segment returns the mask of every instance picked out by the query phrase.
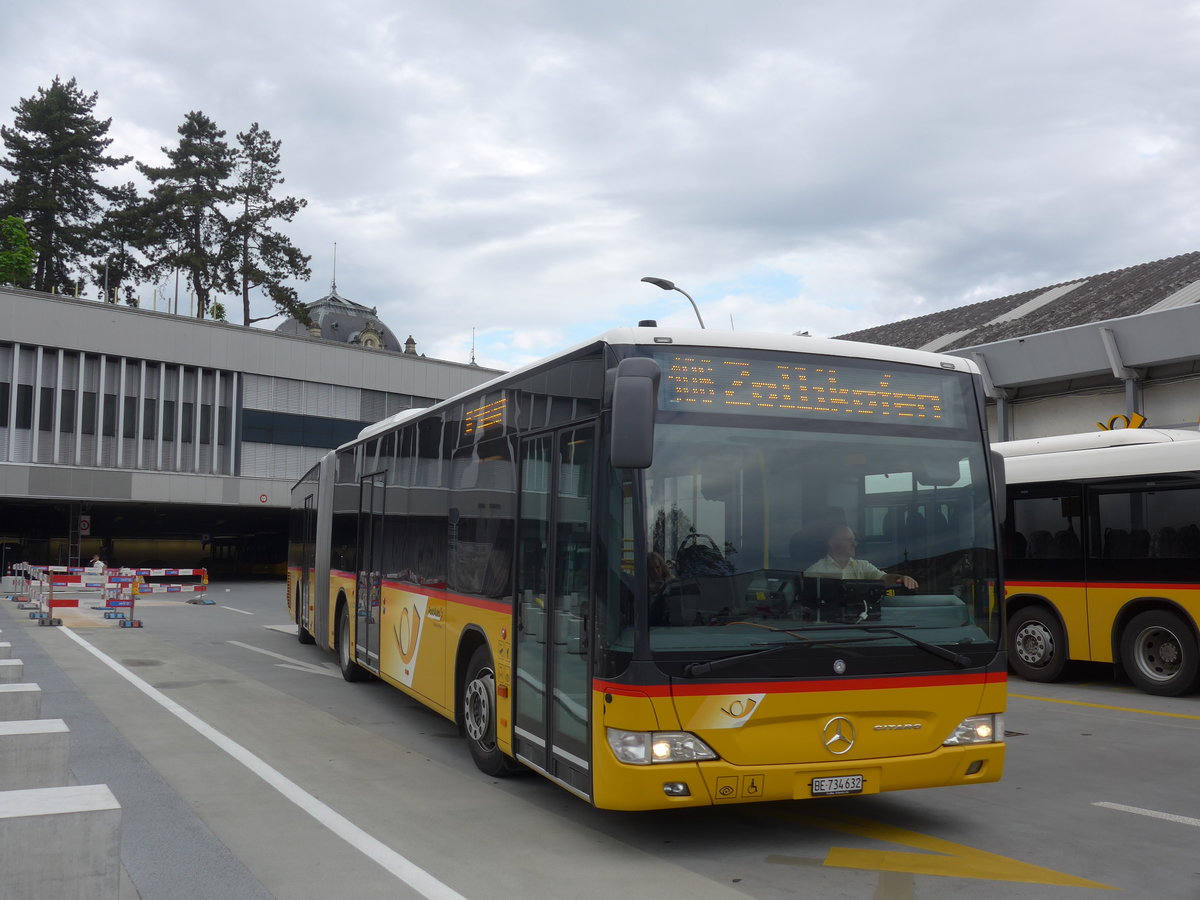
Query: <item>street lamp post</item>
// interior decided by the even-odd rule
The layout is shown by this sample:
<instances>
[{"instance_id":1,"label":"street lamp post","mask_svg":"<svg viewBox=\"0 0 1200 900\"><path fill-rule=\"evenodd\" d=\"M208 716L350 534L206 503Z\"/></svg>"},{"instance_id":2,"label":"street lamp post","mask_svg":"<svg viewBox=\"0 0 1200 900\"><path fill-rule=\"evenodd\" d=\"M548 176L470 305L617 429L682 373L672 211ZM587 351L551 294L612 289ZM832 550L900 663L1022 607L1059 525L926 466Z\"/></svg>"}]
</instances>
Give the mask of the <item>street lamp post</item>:
<instances>
[{"instance_id":1,"label":"street lamp post","mask_svg":"<svg viewBox=\"0 0 1200 900\"><path fill-rule=\"evenodd\" d=\"M701 329L705 328L700 312L696 303L692 297L685 291L680 288L671 281L656 277L646 276L641 279L641 281L657 286L666 291L674 290L684 295L691 303L698 319Z\"/></svg>"}]
</instances>

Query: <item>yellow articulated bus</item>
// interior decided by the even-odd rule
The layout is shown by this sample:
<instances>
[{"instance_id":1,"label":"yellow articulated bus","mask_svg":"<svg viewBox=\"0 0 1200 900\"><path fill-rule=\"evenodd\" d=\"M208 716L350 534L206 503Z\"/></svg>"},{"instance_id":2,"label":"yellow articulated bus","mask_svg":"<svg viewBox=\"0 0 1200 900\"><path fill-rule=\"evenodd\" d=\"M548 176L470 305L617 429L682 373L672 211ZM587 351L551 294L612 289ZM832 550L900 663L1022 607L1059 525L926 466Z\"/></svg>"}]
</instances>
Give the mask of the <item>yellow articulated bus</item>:
<instances>
[{"instance_id":1,"label":"yellow articulated bus","mask_svg":"<svg viewBox=\"0 0 1200 900\"><path fill-rule=\"evenodd\" d=\"M1196 690L1200 663L1200 431L1123 429L999 443L994 448L1006 458L1009 510L1004 534L1010 663L1015 673L1034 681L1056 681L1070 660L1114 663L1139 689L1156 695L1177 696Z\"/></svg>"},{"instance_id":2,"label":"yellow articulated bus","mask_svg":"<svg viewBox=\"0 0 1200 900\"><path fill-rule=\"evenodd\" d=\"M439 404L382 421L325 457L293 488L288 597L301 641L335 651L346 679L380 678L458 723L479 769L494 776L531 768L599 808L631 810L861 794L998 780L1003 770L1006 669L995 505L1000 461L987 448L980 378L972 363L961 358L815 338L668 330L651 325L613 331Z\"/></svg>"}]
</instances>

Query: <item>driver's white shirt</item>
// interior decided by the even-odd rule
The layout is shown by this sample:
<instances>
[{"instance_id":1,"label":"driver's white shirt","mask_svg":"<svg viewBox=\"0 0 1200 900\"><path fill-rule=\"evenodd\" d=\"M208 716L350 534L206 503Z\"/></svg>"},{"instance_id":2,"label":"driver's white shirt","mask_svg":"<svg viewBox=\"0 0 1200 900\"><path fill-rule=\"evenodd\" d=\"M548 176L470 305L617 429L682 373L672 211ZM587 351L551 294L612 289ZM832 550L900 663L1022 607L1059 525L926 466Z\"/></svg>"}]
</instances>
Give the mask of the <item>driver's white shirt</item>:
<instances>
[{"instance_id":1,"label":"driver's white shirt","mask_svg":"<svg viewBox=\"0 0 1200 900\"><path fill-rule=\"evenodd\" d=\"M811 577L829 577L856 580L883 580L885 576L884 572L866 560L850 558L844 566L840 565L827 554L823 559L815 563L806 570L804 574Z\"/></svg>"}]
</instances>

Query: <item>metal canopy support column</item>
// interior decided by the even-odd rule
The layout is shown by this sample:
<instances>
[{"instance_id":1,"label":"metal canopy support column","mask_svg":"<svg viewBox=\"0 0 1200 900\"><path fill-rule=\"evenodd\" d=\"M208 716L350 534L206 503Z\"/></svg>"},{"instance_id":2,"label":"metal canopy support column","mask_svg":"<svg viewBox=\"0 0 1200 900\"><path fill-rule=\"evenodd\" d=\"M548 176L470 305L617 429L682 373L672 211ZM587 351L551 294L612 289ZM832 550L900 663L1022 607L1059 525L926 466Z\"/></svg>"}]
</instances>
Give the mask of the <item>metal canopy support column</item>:
<instances>
[{"instance_id":1,"label":"metal canopy support column","mask_svg":"<svg viewBox=\"0 0 1200 900\"><path fill-rule=\"evenodd\" d=\"M1121 356L1113 329L1108 327L1100 327L1099 333L1114 377L1124 381L1126 401L1126 415L1131 416L1141 413L1141 400L1139 387L1142 375L1139 370L1126 366Z\"/></svg>"},{"instance_id":2,"label":"metal canopy support column","mask_svg":"<svg viewBox=\"0 0 1200 900\"><path fill-rule=\"evenodd\" d=\"M39 438L41 414L41 384L44 348L40 345L36 347L32 385L32 410L30 452L29 462L35 465L38 461Z\"/></svg>"},{"instance_id":3,"label":"metal canopy support column","mask_svg":"<svg viewBox=\"0 0 1200 900\"><path fill-rule=\"evenodd\" d=\"M54 386L54 398L53 402L54 414L52 426L53 432L52 463L57 464L61 462L60 453L62 426L62 404L65 354L63 348L57 348L56 375Z\"/></svg>"},{"instance_id":4,"label":"metal canopy support column","mask_svg":"<svg viewBox=\"0 0 1200 900\"><path fill-rule=\"evenodd\" d=\"M12 347L12 357L8 418L7 426L8 430L8 445L5 459L10 462L14 461L16 437L16 415L18 403L17 398L19 390L19 363L21 352L21 343L13 342Z\"/></svg>"},{"instance_id":5,"label":"metal canopy support column","mask_svg":"<svg viewBox=\"0 0 1200 900\"><path fill-rule=\"evenodd\" d=\"M85 352L79 351L77 355L77 366L75 416L74 443L73 464L77 466L81 463L82 455L83 421L85 390L85 375L87 356Z\"/></svg>"},{"instance_id":6,"label":"metal canopy support column","mask_svg":"<svg viewBox=\"0 0 1200 900\"><path fill-rule=\"evenodd\" d=\"M983 352L975 352L970 355L979 368L986 396L995 401L997 413L997 429L999 434L996 440L1007 441L1012 439L1012 430L1010 410L1010 392L1006 389L995 384Z\"/></svg>"}]
</instances>

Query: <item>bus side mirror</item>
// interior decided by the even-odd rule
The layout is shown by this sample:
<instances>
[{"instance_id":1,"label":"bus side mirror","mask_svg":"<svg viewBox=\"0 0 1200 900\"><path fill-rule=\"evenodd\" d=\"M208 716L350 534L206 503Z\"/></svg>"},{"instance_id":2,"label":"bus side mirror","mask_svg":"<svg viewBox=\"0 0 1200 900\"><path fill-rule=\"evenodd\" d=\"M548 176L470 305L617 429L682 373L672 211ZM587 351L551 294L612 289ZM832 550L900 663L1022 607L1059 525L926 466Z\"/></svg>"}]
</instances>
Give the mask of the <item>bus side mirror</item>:
<instances>
[{"instance_id":1,"label":"bus side mirror","mask_svg":"<svg viewBox=\"0 0 1200 900\"><path fill-rule=\"evenodd\" d=\"M1005 470L1005 457L998 451L990 450L993 481L995 493L994 499L996 515L999 521L1004 521L1007 517L1007 496Z\"/></svg>"},{"instance_id":2,"label":"bus side mirror","mask_svg":"<svg viewBox=\"0 0 1200 900\"><path fill-rule=\"evenodd\" d=\"M658 388L662 372L654 360L642 357L623 359L618 366L613 387L612 402L611 462L614 467L643 469L650 467L653 457L654 427Z\"/></svg>"}]
</instances>

